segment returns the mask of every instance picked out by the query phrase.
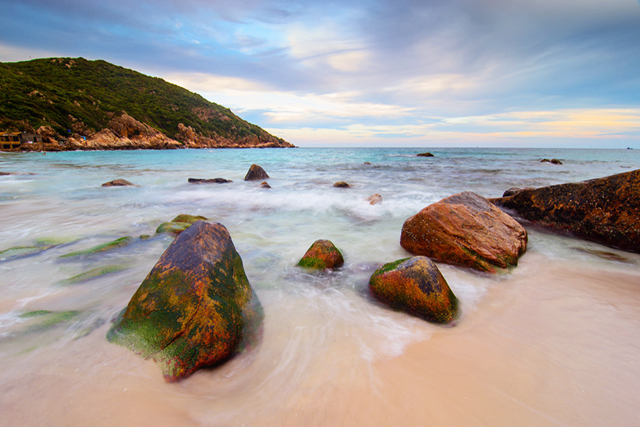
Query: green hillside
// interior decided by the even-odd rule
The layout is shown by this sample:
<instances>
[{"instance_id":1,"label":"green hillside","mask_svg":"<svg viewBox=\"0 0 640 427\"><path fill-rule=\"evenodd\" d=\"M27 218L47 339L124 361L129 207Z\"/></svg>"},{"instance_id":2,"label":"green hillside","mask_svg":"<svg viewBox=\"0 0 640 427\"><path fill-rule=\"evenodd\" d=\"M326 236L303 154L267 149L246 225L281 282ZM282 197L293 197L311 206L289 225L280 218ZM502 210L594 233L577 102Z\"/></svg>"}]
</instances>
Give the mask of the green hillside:
<instances>
[{"instance_id":1,"label":"green hillside","mask_svg":"<svg viewBox=\"0 0 640 427\"><path fill-rule=\"evenodd\" d=\"M171 138L176 138L179 123L190 126L200 135L211 138L217 135L233 140L252 136L278 138L272 137L264 130L239 118L228 109L206 100L199 95L158 78L151 77L101 60L91 61L81 58L50 58L14 63L0 63L0 130L31 131L43 126L50 126L61 136L67 135L69 131L81 135L98 131L106 127L113 115L124 111L137 120L154 128Z\"/></svg>"}]
</instances>

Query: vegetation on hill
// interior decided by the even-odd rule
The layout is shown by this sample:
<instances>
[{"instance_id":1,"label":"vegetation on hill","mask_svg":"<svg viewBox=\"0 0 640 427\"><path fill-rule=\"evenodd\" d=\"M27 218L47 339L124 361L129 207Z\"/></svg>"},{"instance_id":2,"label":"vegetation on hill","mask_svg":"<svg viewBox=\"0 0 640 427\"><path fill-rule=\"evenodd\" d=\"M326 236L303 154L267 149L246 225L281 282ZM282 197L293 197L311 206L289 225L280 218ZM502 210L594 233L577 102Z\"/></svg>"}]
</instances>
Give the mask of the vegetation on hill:
<instances>
[{"instance_id":1,"label":"vegetation on hill","mask_svg":"<svg viewBox=\"0 0 640 427\"><path fill-rule=\"evenodd\" d=\"M33 131L42 126L51 126L61 137L73 134L87 137L107 127L112 118L125 112L139 121L157 130L168 137L180 139L178 128L180 123L191 127L197 134L207 138L223 138L234 141L254 137L270 139L284 143L282 139L274 137L262 129L239 118L227 108L208 101L199 95L159 78L150 77L129 69L114 65L102 60L90 61L83 58L50 58L12 63L0 63L0 131Z\"/></svg>"}]
</instances>

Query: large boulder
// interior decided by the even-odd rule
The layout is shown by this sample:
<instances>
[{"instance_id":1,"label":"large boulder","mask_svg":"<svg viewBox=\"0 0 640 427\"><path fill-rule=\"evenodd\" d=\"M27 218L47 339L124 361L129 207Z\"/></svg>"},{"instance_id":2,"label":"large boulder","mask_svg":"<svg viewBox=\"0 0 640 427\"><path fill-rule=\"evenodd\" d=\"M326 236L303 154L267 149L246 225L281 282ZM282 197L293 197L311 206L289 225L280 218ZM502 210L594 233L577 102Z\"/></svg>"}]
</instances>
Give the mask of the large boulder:
<instances>
[{"instance_id":1,"label":"large boulder","mask_svg":"<svg viewBox=\"0 0 640 427\"><path fill-rule=\"evenodd\" d=\"M298 265L305 268L320 270L329 269L335 269L340 267L344 264L344 260L342 254L334 245L331 241L322 239L314 242L299 262Z\"/></svg>"},{"instance_id":2,"label":"large boulder","mask_svg":"<svg viewBox=\"0 0 640 427\"><path fill-rule=\"evenodd\" d=\"M252 164L246 175L244 179L245 181L264 180L269 178L269 177L265 170L260 166L256 164Z\"/></svg>"},{"instance_id":3,"label":"large boulder","mask_svg":"<svg viewBox=\"0 0 640 427\"><path fill-rule=\"evenodd\" d=\"M168 248L132 297L125 311L116 321L108 333L107 339L111 342L124 346L146 358L151 358L158 363L167 381L175 381L188 376L200 368L219 364L233 355L240 343L247 328L256 324L256 319L260 319L260 305L245 274L240 256L236 251L227 229L221 224L198 221L180 234Z\"/></svg>"},{"instance_id":4,"label":"large boulder","mask_svg":"<svg viewBox=\"0 0 640 427\"><path fill-rule=\"evenodd\" d=\"M417 256L408 259L404 259L389 263L376 270L370 279L369 286L373 295L381 301L394 308L403 311L431 322L447 324L453 321L457 315L458 301L435 264L427 257Z\"/></svg>"},{"instance_id":5,"label":"large boulder","mask_svg":"<svg viewBox=\"0 0 640 427\"><path fill-rule=\"evenodd\" d=\"M525 189L511 196L490 200L495 204L512 210L526 220L557 230L570 232L578 236L610 246L633 252L640 253L640 169L607 177L576 183L563 184L533 189Z\"/></svg>"},{"instance_id":6,"label":"large boulder","mask_svg":"<svg viewBox=\"0 0 640 427\"><path fill-rule=\"evenodd\" d=\"M406 220L402 228L400 245L413 255L423 255L437 261L493 273L517 265L518 259L526 250L527 240L527 232L520 224L482 197L472 192L463 192L444 199L425 208L415 215Z\"/></svg>"}]
</instances>

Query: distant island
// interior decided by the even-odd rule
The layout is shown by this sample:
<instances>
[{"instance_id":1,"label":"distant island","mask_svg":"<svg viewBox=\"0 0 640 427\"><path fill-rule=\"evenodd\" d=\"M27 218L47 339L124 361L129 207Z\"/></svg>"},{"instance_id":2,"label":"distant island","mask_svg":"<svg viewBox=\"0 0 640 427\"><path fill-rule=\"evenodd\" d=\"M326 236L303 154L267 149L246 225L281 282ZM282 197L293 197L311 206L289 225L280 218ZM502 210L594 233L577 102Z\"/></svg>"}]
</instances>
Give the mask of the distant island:
<instances>
[{"instance_id":1,"label":"distant island","mask_svg":"<svg viewBox=\"0 0 640 427\"><path fill-rule=\"evenodd\" d=\"M201 96L176 85L101 60L91 61L81 58L50 58L12 63L0 63L0 151L47 151L202 148L285 148L293 145L238 117L227 108L206 100Z\"/></svg>"}]
</instances>

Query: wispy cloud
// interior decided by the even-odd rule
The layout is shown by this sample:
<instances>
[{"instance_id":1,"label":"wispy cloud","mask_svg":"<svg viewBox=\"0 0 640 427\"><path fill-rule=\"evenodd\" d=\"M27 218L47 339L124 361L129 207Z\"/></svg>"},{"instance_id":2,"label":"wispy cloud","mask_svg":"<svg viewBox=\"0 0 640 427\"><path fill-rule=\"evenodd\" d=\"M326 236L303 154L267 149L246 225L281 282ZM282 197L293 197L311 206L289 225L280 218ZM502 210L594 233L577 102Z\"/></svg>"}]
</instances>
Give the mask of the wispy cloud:
<instances>
[{"instance_id":1,"label":"wispy cloud","mask_svg":"<svg viewBox=\"0 0 640 427\"><path fill-rule=\"evenodd\" d=\"M603 146L636 138L640 87L640 3L636 0L446 0L330 0L320 3L301 0L155 0L98 2L38 0L0 0L5 19L0 31L0 61L16 61L38 56L82 56L92 59L103 59L181 84L300 145L334 141L411 144L422 139L444 143L494 144L498 141L512 144L573 143L598 141Z\"/></svg>"}]
</instances>

